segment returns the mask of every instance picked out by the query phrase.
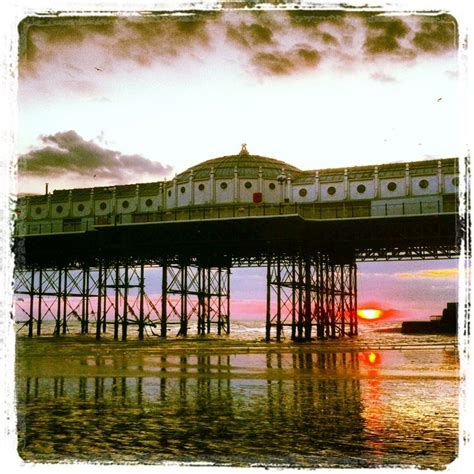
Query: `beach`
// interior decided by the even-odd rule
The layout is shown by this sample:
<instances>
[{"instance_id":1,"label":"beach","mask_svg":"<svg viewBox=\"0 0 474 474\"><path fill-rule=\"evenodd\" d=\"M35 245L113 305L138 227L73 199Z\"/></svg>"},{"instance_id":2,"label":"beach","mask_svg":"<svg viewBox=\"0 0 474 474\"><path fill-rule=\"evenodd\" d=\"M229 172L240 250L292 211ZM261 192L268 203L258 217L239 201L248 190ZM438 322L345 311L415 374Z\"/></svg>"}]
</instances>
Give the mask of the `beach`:
<instances>
[{"instance_id":1,"label":"beach","mask_svg":"<svg viewBox=\"0 0 474 474\"><path fill-rule=\"evenodd\" d=\"M376 330L389 328L387 323L360 327L360 337L298 344L290 341L265 343L260 336L261 322L235 322L233 334L222 336L115 341L109 336L98 342L90 335L47 336L30 339L19 334L16 344L16 377L19 455L27 462L75 462L159 464L165 462L192 464L203 463L232 466L339 467L414 466L441 470L456 458L458 450L459 363L455 336L404 336L397 332L382 334Z\"/></svg>"}]
</instances>

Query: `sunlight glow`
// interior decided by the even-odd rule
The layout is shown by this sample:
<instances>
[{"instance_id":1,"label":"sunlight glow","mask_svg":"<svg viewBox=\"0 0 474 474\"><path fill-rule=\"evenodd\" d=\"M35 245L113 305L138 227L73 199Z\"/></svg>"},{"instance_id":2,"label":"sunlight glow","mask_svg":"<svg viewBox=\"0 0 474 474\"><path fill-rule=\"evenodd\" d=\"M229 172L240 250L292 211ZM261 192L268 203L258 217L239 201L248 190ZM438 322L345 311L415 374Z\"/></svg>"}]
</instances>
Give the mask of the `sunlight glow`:
<instances>
[{"instance_id":1,"label":"sunlight glow","mask_svg":"<svg viewBox=\"0 0 474 474\"><path fill-rule=\"evenodd\" d=\"M358 316L363 319L370 320L374 320L379 319L382 315L382 311L377 309L359 309L357 312Z\"/></svg>"}]
</instances>

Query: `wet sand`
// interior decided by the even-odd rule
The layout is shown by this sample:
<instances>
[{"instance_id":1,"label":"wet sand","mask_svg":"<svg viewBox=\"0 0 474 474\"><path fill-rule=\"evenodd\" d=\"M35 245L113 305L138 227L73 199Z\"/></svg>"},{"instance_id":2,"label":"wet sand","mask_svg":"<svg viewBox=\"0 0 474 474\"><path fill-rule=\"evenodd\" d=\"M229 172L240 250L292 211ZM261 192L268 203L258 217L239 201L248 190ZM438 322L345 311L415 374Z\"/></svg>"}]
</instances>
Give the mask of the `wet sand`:
<instances>
[{"instance_id":1,"label":"wet sand","mask_svg":"<svg viewBox=\"0 0 474 474\"><path fill-rule=\"evenodd\" d=\"M457 454L459 369L457 353L447 339L428 341L430 345L416 345L412 340L393 341L375 351L367 347L367 339L347 341L321 341L299 344L289 342L268 344L263 341L213 337L120 342L109 339L98 342L89 336L27 338L20 335L17 340L17 377L19 454L27 461L55 462L76 461L125 463L209 462L221 465L272 465L299 467L335 467L416 466L440 469L450 463Z\"/></svg>"}]
</instances>

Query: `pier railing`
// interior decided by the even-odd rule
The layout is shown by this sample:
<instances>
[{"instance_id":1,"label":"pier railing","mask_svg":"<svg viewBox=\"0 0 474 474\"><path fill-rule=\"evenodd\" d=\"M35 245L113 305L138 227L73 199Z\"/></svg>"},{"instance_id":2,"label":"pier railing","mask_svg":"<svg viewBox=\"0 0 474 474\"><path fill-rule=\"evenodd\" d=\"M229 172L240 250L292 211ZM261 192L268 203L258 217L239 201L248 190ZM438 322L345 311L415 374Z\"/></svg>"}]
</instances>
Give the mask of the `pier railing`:
<instances>
[{"instance_id":1,"label":"pier railing","mask_svg":"<svg viewBox=\"0 0 474 474\"><path fill-rule=\"evenodd\" d=\"M210 205L185 207L149 212L126 214L114 214L103 216L95 216L79 219L67 219L45 222L15 222L14 236L79 232L86 232L104 226L125 225L147 223L199 220L298 215L306 219L317 220L364 218L371 217L384 217L452 213L456 210L454 205L444 203L439 200L395 203L391 204L385 203L377 204L372 201L326 203L282 203L270 204L266 203L254 204Z\"/></svg>"}]
</instances>

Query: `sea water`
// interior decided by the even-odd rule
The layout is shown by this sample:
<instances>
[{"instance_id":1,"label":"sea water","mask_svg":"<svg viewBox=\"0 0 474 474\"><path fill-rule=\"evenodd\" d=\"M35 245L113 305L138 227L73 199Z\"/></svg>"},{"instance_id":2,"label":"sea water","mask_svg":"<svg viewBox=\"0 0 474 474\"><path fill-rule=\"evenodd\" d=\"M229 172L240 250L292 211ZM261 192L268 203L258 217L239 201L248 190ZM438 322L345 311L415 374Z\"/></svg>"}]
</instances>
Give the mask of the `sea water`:
<instances>
[{"instance_id":1,"label":"sea water","mask_svg":"<svg viewBox=\"0 0 474 474\"><path fill-rule=\"evenodd\" d=\"M411 466L441 469L453 461L458 452L459 363L455 337L438 335L410 336L395 332L379 332L398 327L400 323L359 324L359 337L299 343L289 341L264 343L264 321L234 321L230 335L163 339L150 337L145 340L114 341L108 331L100 342L91 335L44 336L28 339L21 330L16 342L16 372L18 453L27 462L163 463L208 463L231 466L338 467Z\"/></svg>"}]
</instances>

